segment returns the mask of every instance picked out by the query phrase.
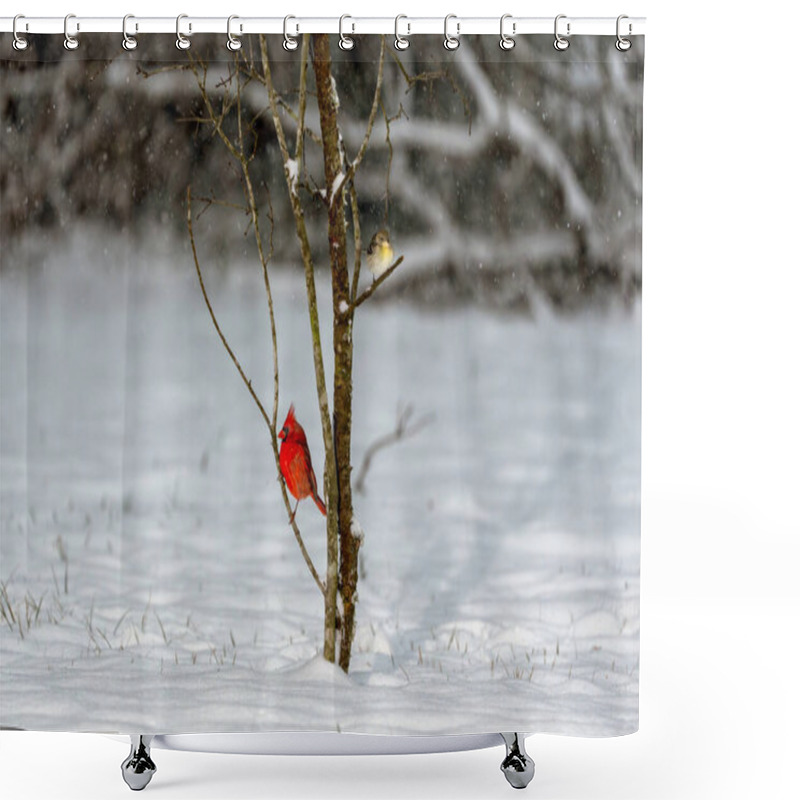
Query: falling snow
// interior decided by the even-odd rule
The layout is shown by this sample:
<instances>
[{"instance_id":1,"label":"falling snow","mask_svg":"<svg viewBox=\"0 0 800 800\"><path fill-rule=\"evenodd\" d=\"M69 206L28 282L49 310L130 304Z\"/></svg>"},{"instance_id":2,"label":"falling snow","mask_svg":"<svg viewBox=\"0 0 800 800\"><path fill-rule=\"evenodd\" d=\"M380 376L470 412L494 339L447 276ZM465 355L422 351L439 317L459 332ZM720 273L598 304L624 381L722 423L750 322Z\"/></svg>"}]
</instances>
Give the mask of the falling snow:
<instances>
[{"instance_id":1,"label":"falling snow","mask_svg":"<svg viewBox=\"0 0 800 800\"><path fill-rule=\"evenodd\" d=\"M356 468L368 444L391 429L400 399L437 416L434 426L376 456L355 509L364 526L356 637L350 674L322 661L321 603L287 523L266 431L213 329L191 272L175 272L176 255L115 243L131 254L123 269L108 270L103 257L78 248L53 248L48 262L29 275L6 271L0 276L2 311L2 588L23 626L0 624L4 725L43 729L207 732L306 729L383 733L460 733L509 729L597 735L627 733L637 727L639 510L639 315L517 318L464 309L425 315L403 305L364 308L356 327L353 456ZM301 276L289 271L272 276L280 348L281 406L295 402L317 470L324 464ZM262 286L252 268L231 266L224 280L208 274L209 288L229 340L253 369L254 389L269 398L272 387L258 364L269 355ZM325 523L312 503L300 503L297 519L315 563L325 564ZM502 391L503 425L497 425L497 391ZM69 347L63 347L66 320L70 320Z\"/></svg>"}]
</instances>

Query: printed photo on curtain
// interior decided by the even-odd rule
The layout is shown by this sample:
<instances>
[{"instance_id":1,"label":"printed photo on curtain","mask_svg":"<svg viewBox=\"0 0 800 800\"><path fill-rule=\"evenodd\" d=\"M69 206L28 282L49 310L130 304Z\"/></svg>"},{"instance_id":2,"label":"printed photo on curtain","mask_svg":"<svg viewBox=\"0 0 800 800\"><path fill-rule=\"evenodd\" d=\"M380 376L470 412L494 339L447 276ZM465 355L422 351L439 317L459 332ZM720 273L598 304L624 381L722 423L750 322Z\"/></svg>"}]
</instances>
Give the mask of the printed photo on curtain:
<instances>
[{"instance_id":1,"label":"printed photo on curtain","mask_svg":"<svg viewBox=\"0 0 800 800\"><path fill-rule=\"evenodd\" d=\"M462 36L454 50L443 47L442 36L411 35L405 48L391 36L356 35L349 50L328 34L230 37L196 34L180 49L173 34L140 35L135 49L122 49L118 35L84 34L71 50L61 36L28 34L25 50L0 35L0 404L0 724L8 728L154 734L295 731L417 735L466 734L512 730L594 736L626 734L638 728L641 362L642 104L644 36L623 52L612 35L574 37L562 51L549 35L517 37L514 48L499 48L497 36Z\"/></svg>"}]
</instances>

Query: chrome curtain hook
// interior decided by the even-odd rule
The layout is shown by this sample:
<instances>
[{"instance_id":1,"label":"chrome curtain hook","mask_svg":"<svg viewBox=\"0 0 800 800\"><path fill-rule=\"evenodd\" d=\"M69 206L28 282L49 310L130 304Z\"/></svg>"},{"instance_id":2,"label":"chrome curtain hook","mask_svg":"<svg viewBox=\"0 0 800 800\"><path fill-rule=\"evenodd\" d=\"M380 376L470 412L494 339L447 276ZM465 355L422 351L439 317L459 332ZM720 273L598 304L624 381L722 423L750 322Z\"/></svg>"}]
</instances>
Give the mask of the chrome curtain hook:
<instances>
[{"instance_id":1,"label":"chrome curtain hook","mask_svg":"<svg viewBox=\"0 0 800 800\"><path fill-rule=\"evenodd\" d=\"M617 40L615 44L616 49L621 52L625 52L631 48L632 44L631 40L622 36L621 33L621 21L629 19L627 15L621 15L617 18L616 29ZM628 35L631 35L632 29L630 21L628 24Z\"/></svg>"},{"instance_id":2,"label":"chrome curtain hook","mask_svg":"<svg viewBox=\"0 0 800 800\"><path fill-rule=\"evenodd\" d=\"M558 29L560 20L568 18L565 14L560 14L555 17L554 30L555 37L554 44L555 49L559 51L565 51L569 46L569 40L561 35ZM567 22L567 36L571 34L570 27L571 27L569 22Z\"/></svg>"},{"instance_id":3,"label":"chrome curtain hook","mask_svg":"<svg viewBox=\"0 0 800 800\"><path fill-rule=\"evenodd\" d=\"M78 39L70 34L68 28L70 19L76 19L76 14L66 14L64 21L64 48L70 51L77 49L79 45ZM79 24L76 22L76 33L79 29Z\"/></svg>"},{"instance_id":4,"label":"chrome curtain hook","mask_svg":"<svg viewBox=\"0 0 800 800\"><path fill-rule=\"evenodd\" d=\"M188 18L188 14L179 14L176 19L176 47L180 50L188 50L191 44L190 39L180 31L181 20ZM189 30L191 33L191 22L189 25Z\"/></svg>"},{"instance_id":5,"label":"chrome curtain hook","mask_svg":"<svg viewBox=\"0 0 800 800\"><path fill-rule=\"evenodd\" d=\"M227 27L227 32L228 40L226 45L230 52L238 51L242 45L241 39L232 33L232 21L240 18L235 15L228 16ZM240 34L241 32L241 24L240 26Z\"/></svg>"},{"instance_id":6,"label":"chrome curtain hook","mask_svg":"<svg viewBox=\"0 0 800 800\"><path fill-rule=\"evenodd\" d=\"M502 50L507 51L513 49L515 46L515 41L512 37L516 34L516 24L512 20L512 35L510 36L504 32L504 24L506 19L512 19L512 14L503 14L500 20L500 38L499 45Z\"/></svg>"},{"instance_id":7,"label":"chrome curtain hook","mask_svg":"<svg viewBox=\"0 0 800 800\"><path fill-rule=\"evenodd\" d=\"M122 42L122 47L127 51L135 50L138 45L137 39L127 33L127 24L129 19L135 19L134 15L130 14L127 14L123 17L122 30L123 37ZM138 25L134 28L138 30Z\"/></svg>"},{"instance_id":8,"label":"chrome curtain hook","mask_svg":"<svg viewBox=\"0 0 800 800\"><path fill-rule=\"evenodd\" d=\"M29 45L28 40L18 32L18 20L25 19L24 15L19 14L14 16L12 29L13 33L13 39L12 46L17 51L24 51ZM26 31L27 29L27 22L26 24Z\"/></svg>"},{"instance_id":9,"label":"chrome curtain hook","mask_svg":"<svg viewBox=\"0 0 800 800\"><path fill-rule=\"evenodd\" d=\"M410 41L399 34L399 21L402 19L408 19L406 15L400 14L395 19L395 40L394 45L397 50L400 51L406 50L410 45ZM410 23L407 23L407 36L410 36Z\"/></svg>"},{"instance_id":10,"label":"chrome curtain hook","mask_svg":"<svg viewBox=\"0 0 800 800\"><path fill-rule=\"evenodd\" d=\"M448 31L448 24L451 19L457 19L457 15L453 14L449 14L445 17L444 24L444 36L445 36L443 44L445 48L450 51L454 51L459 48L460 42L458 36L460 32L460 23L456 21L456 35L454 36L450 35Z\"/></svg>"},{"instance_id":11,"label":"chrome curtain hook","mask_svg":"<svg viewBox=\"0 0 800 800\"><path fill-rule=\"evenodd\" d=\"M343 24L346 19L353 19L349 14L345 14L340 17L339 24L339 48L345 51L349 51L353 49L355 45L354 39L344 34L343 29ZM354 32L355 25L351 22L351 33Z\"/></svg>"},{"instance_id":12,"label":"chrome curtain hook","mask_svg":"<svg viewBox=\"0 0 800 800\"><path fill-rule=\"evenodd\" d=\"M298 45L297 39L288 33L288 28L289 20L296 20L296 16L288 15L284 17L283 32L284 37L283 48L287 51L293 51L297 49ZM299 30L296 25L296 32L299 32Z\"/></svg>"}]
</instances>

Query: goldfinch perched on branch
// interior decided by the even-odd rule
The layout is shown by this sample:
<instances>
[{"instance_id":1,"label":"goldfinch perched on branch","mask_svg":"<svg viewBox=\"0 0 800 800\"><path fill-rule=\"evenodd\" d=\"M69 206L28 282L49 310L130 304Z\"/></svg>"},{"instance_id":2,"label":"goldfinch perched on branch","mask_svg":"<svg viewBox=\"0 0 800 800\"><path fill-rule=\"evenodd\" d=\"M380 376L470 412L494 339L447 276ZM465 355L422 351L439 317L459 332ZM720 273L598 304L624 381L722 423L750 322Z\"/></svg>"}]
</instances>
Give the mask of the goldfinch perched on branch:
<instances>
[{"instance_id":1,"label":"goldfinch perched on branch","mask_svg":"<svg viewBox=\"0 0 800 800\"><path fill-rule=\"evenodd\" d=\"M387 230L380 230L374 234L366 251L367 254L366 259L368 268L375 278L380 277L391 265L394 259L394 252L389 238L389 234Z\"/></svg>"}]
</instances>

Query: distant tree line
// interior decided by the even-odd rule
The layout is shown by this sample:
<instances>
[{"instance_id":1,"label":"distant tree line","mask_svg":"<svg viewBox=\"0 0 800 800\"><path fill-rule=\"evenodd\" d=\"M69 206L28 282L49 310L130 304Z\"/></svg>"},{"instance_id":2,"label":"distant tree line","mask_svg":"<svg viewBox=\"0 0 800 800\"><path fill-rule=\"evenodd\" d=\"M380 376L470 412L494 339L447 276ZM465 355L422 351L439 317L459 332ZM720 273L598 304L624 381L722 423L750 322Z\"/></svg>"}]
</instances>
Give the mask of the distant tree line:
<instances>
[{"instance_id":1,"label":"distant tree line","mask_svg":"<svg viewBox=\"0 0 800 800\"><path fill-rule=\"evenodd\" d=\"M415 37L408 51L387 57L380 110L359 174L359 202L364 235L387 226L405 263L381 298L401 295L432 303L467 302L526 310L541 296L565 309L583 306L589 298L632 300L640 293L642 61L635 51L619 54L608 37L577 37L565 53L556 53L547 37L520 37L513 52L500 52L494 37L466 37L456 53L446 53L438 37ZM0 60L1 155L0 162L0 234L9 243L31 230L68 228L83 221L104 223L148 236L155 224L184 238L185 189L191 182L199 211L203 197L220 202L241 196L240 177L227 151L213 145L214 132L198 122L203 112L192 75L177 70L153 82L142 75L186 59L169 36L143 36L135 53L123 53L115 37L85 35L77 52L66 53L58 36L33 36L30 51ZM333 74L342 109L339 124L346 147L357 148L371 109L379 37L361 37L352 53L333 52ZM283 180L284 166L264 88L251 84L241 97L242 109L252 121L257 150L250 167L254 185L269 187ZM222 263L255 252L247 214L229 215L224 226L199 218ZM314 253L327 251L327 205L312 183L322 170L321 151L310 149L305 166L313 195L307 209L309 242ZM292 206L284 193L271 196L275 231L275 264L295 259ZM224 78L231 58L219 37L195 36L190 50ZM297 53L285 53L276 38L272 71L281 83L297 72ZM278 111L289 135L297 134L296 98L288 95ZM320 119L312 103L305 116L306 136L320 138Z\"/></svg>"}]
</instances>

